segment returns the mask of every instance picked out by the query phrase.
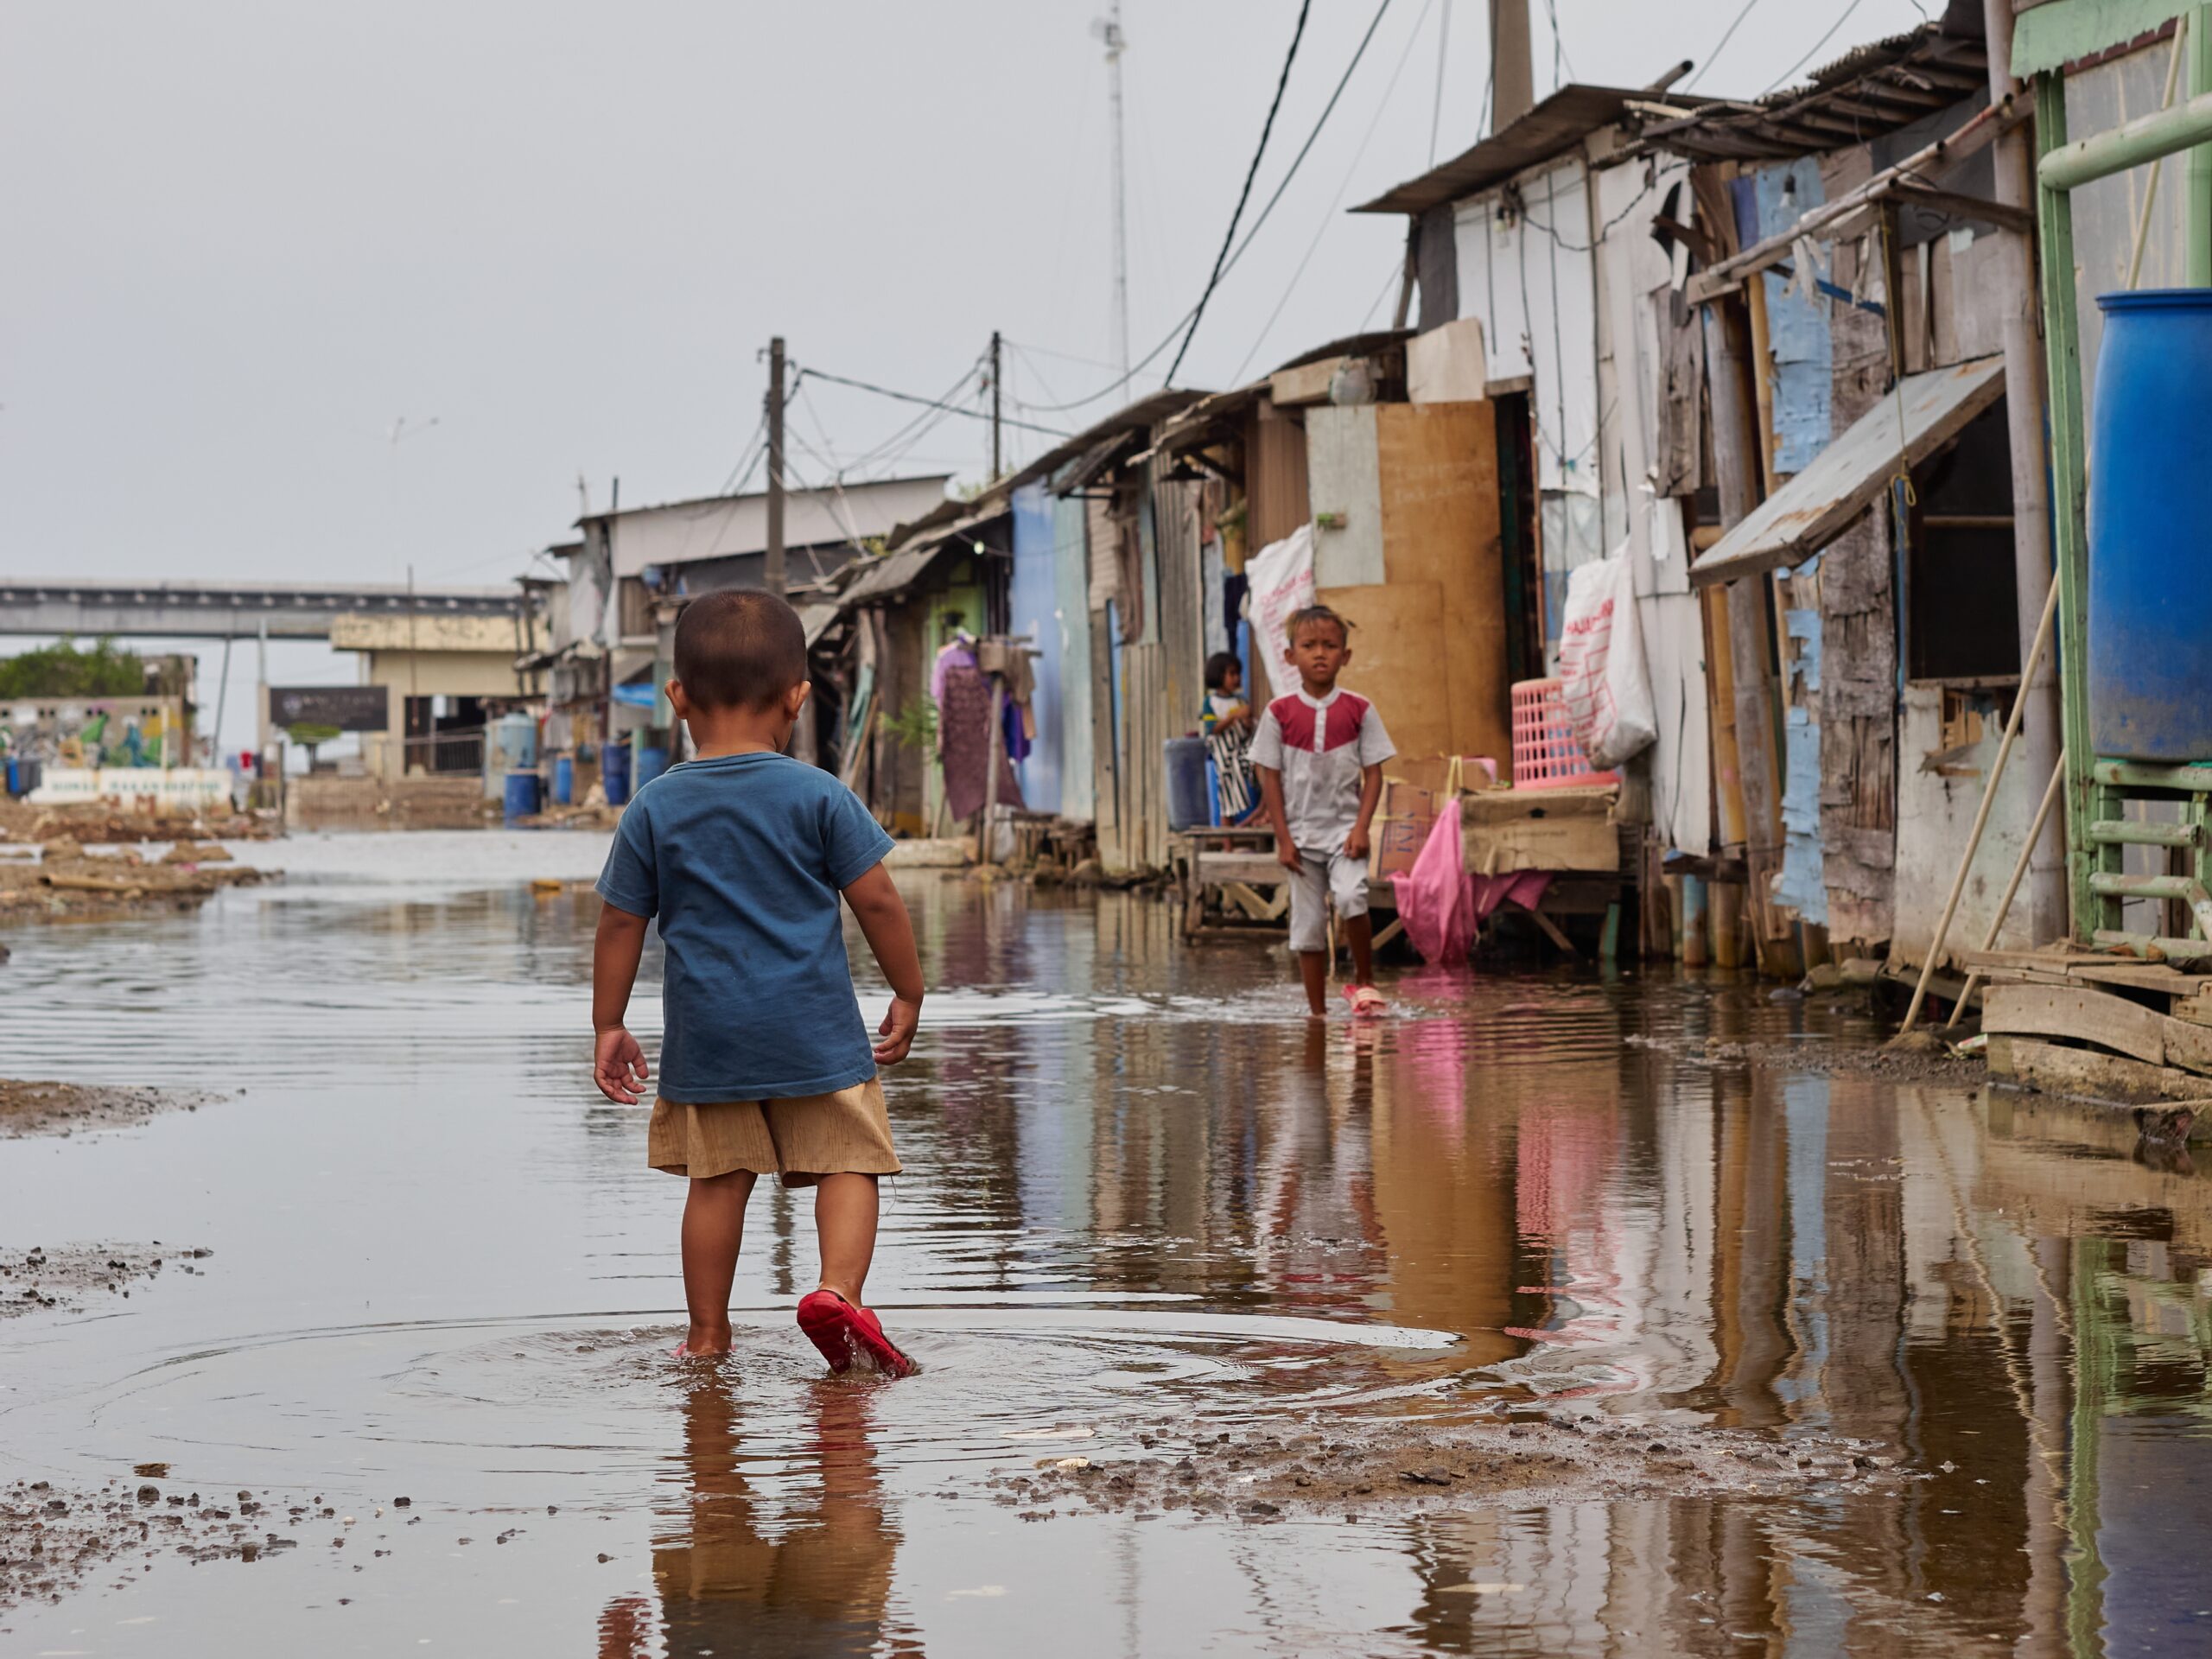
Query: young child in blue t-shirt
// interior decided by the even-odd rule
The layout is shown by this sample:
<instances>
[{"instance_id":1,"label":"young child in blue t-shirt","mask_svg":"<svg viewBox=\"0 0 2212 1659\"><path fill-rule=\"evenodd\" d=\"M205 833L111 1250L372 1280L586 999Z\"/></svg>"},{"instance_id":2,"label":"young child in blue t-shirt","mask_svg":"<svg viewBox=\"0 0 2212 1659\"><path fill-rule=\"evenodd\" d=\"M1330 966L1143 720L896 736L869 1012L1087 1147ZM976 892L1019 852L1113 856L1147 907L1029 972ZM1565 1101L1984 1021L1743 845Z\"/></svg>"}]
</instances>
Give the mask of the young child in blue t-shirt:
<instances>
[{"instance_id":1,"label":"young child in blue t-shirt","mask_svg":"<svg viewBox=\"0 0 2212 1659\"><path fill-rule=\"evenodd\" d=\"M690 1327L678 1357L721 1355L730 1349L729 1300L747 1204L759 1174L777 1173L786 1186L813 1185L822 1267L819 1287L799 1302L798 1322L836 1372L861 1358L892 1376L914 1370L862 1301L878 1223L878 1177L899 1172L876 1068L905 1059L917 1029L925 988L911 919L881 860L893 844L856 797L832 775L781 753L810 691L803 625L785 601L760 590L724 590L691 601L677 622L669 700L698 753L642 788L622 817L597 890L604 900L594 959L594 1082L611 1101L637 1103L651 1073L624 1019L650 920L656 917L664 949L663 1067L647 1139L651 1166L690 1179L680 1238ZM872 1046L854 995L839 896L852 910L894 995Z\"/></svg>"}]
</instances>

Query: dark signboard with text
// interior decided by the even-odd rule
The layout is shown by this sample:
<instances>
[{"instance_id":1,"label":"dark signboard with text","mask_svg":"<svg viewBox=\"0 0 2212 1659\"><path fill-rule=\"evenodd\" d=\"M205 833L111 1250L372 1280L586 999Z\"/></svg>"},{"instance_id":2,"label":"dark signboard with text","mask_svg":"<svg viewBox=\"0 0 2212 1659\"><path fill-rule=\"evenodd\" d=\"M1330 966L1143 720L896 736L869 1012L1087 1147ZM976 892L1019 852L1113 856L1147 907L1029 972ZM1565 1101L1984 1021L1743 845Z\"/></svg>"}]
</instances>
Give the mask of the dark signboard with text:
<instances>
[{"instance_id":1,"label":"dark signboard with text","mask_svg":"<svg viewBox=\"0 0 2212 1659\"><path fill-rule=\"evenodd\" d=\"M389 726L389 693L385 686L345 686L270 687L268 691L270 724L283 729L302 725L334 728L344 732L385 732Z\"/></svg>"}]
</instances>

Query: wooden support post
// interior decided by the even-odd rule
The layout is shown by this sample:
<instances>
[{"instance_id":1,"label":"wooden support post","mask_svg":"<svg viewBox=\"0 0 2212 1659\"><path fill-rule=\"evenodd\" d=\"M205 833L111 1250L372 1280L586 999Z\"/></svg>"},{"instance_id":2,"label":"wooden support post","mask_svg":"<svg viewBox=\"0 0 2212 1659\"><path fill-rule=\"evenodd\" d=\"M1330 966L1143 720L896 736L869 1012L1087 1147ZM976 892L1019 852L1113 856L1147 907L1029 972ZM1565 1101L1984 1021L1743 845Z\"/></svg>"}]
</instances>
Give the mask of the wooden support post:
<instances>
[{"instance_id":1,"label":"wooden support post","mask_svg":"<svg viewBox=\"0 0 2212 1659\"><path fill-rule=\"evenodd\" d=\"M996 862L995 833L1001 769L1004 762L1003 715L1005 702L1004 680L994 675L987 741L987 769L984 799L977 836L977 863L987 864Z\"/></svg>"},{"instance_id":2,"label":"wooden support post","mask_svg":"<svg viewBox=\"0 0 2212 1659\"><path fill-rule=\"evenodd\" d=\"M1702 877L1684 875L1681 884L1684 913L1682 927L1683 942L1682 962L1685 968L1703 968L1709 963L1709 914L1707 900L1708 885Z\"/></svg>"},{"instance_id":3,"label":"wooden support post","mask_svg":"<svg viewBox=\"0 0 2212 1659\"><path fill-rule=\"evenodd\" d=\"M1764 967L1770 941L1777 937L1771 901L1771 877L1779 871L1781 853L1780 797L1772 642L1764 575L1754 575L1726 583L1730 668L1735 702L1735 738L1745 817L1745 839L1755 947ZM1732 529L1758 505L1761 469L1751 385L1749 329L1742 308L1723 298L1713 307L1708 370L1714 453L1723 525Z\"/></svg>"},{"instance_id":4,"label":"wooden support post","mask_svg":"<svg viewBox=\"0 0 2212 1659\"><path fill-rule=\"evenodd\" d=\"M1994 242L1993 264L1983 265L1981 278L1997 296L2004 349L2012 504L2017 637L2024 660L2052 585L2048 472L2045 452L2045 386L2030 236L2018 230L1999 229ZM2063 746L2056 662L2049 658L2041 674L2022 683L2018 695L2028 703L2021 739L2021 763L2033 777L2050 774ZM2038 943L2059 937L2068 926L2063 836L2054 823L2031 856L2027 898L2031 935ZM2013 128L1999 137L1993 149L1995 201L2026 210L2034 205L2031 140L2024 131ZM1992 101L2014 97L2021 89L2009 70L2014 0L1984 0Z\"/></svg>"},{"instance_id":5,"label":"wooden support post","mask_svg":"<svg viewBox=\"0 0 2212 1659\"><path fill-rule=\"evenodd\" d=\"M1737 882L1715 880L1708 885L1709 936L1713 965L1725 969L1738 969L1743 963L1742 940L1745 889Z\"/></svg>"}]
</instances>

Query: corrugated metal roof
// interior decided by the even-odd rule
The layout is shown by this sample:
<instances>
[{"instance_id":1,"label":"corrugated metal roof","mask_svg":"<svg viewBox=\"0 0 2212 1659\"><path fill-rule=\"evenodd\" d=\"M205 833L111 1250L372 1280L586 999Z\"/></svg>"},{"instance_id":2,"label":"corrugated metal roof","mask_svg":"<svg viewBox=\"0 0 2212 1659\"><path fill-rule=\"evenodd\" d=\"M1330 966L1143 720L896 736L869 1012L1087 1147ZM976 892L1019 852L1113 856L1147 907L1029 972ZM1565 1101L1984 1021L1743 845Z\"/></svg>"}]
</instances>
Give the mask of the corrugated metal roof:
<instances>
[{"instance_id":1,"label":"corrugated metal roof","mask_svg":"<svg viewBox=\"0 0 2212 1659\"><path fill-rule=\"evenodd\" d=\"M1535 105L1527 114L1455 158L1351 211L1357 213L1416 214L1440 205L1468 197L1572 149L1593 132L1623 119L1631 104L1669 103L1662 93L1570 83ZM1685 112L1696 106L1690 99L1678 100Z\"/></svg>"},{"instance_id":2,"label":"corrugated metal roof","mask_svg":"<svg viewBox=\"0 0 2212 1659\"><path fill-rule=\"evenodd\" d=\"M1972 419L1993 405L2004 391L2004 359L1997 355L1908 378L1695 562L1689 575L1700 587L1805 562L1835 539L1881 494L1900 466L1916 466L1948 446Z\"/></svg>"},{"instance_id":3,"label":"corrugated metal roof","mask_svg":"<svg viewBox=\"0 0 2212 1659\"><path fill-rule=\"evenodd\" d=\"M1699 161L1775 159L1823 152L1877 139L1987 91L1987 59L1975 8L1971 17L1955 6L1943 21L1858 47L1815 72L1807 84L1778 91L1751 102L1713 101L1680 120L1656 119L1643 111L1643 139L1666 150Z\"/></svg>"}]
</instances>

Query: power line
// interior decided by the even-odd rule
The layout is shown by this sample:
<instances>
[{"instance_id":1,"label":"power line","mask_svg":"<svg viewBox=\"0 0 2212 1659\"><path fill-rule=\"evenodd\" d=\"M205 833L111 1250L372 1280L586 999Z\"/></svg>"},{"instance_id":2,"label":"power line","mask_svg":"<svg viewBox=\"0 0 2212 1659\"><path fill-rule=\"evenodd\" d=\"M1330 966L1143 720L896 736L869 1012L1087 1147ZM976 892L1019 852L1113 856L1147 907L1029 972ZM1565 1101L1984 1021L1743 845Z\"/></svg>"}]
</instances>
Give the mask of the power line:
<instances>
[{"instance_id":1,"label":"power line","mask_svg":"<svg viewBox=\"0 0 2212 1659\"><path fill-rule=\"evenodd\" d=\"M1746 0L1745 4L1712 50L1707 54L1701 66L1683 85L1684 92L1707 72L1758 3L1760 0Z\"/></svg>"},{"instance_id":2,"label":"power line","mask_svg":"<svg viewBox=\"0 0 2212 1659\"><path fill-rule=\"evenodd\" d=\"M1236 264L1267 222L1323 130L1389 9L1392 0L1382 0L1333 91L1286 174L1220 269L1224 276ZM1173 325L1165 338L1124 374L1089 395L1062 404L1034 406L1039 413L1063 413L1098 401L1122 388L1165 352L1196 314L1195 308Z\"/></svg>"},{"instance_id":3,"label":"power line","mask_svg":"<svg viewBox=\"0 0 2212 1659\"><path fill-rule=\"evenodd\" d=\"M963 409L942 398L929 398L810 367L800 371L801 378L809 377L899 401L958 414L969 418L987 421L991 417L985 412ZM1005 424L1020 426L1050 435L1065 437L1071 435L1062 429L1027 423L1007 421ZM963 375L962 384L969 378Z\"/></svg>"},{"instance_id":4,"label":"power line","mask_svg":"<svg viewBox=\"0 0 2212 1659\"><path fill-rule=\"evenodd\" d=\"M1311 243L1299 263L1275 307L1231 378L1232 383L1241 384L1244 374L1289 302L1326 232L1337 222L1338 206L1345 195L1384 114L1390 109L1392 95L1416 45L1432 0L1427 0L1408 34L1407 44L1386 86L1375 114ZM1450 0L1444 0L1445 14L1448 22Z\"/></svg>"},{"instance_id":5,"label":"power line","mask_svg":"<svg viewBox=\"0 0 2212 1659\"><path fill-rule=\"evenodd\" d=\"M1786 83L1817 54L1821 51L1862 3L1862 0L1852 0L1850 3L1828 29L1800 59L1762 91L1759 96L1764 97Z\"/></svg>"},{"instance_id":6,"label":"power line","mask_svg":"<svg viewBox=\"0 0 2212 1659\"><path fill-rule=\"evenodd\" d=\"M1166 377L1171 385L1219 281L1266 149L1305 30L1312 0L1302 0L1294 29L1262 129L1207 283L1194 308L1187 331Z\"/></svg>"}]
</instances>

